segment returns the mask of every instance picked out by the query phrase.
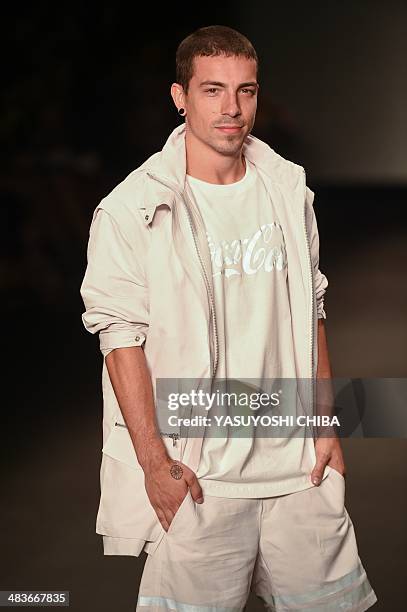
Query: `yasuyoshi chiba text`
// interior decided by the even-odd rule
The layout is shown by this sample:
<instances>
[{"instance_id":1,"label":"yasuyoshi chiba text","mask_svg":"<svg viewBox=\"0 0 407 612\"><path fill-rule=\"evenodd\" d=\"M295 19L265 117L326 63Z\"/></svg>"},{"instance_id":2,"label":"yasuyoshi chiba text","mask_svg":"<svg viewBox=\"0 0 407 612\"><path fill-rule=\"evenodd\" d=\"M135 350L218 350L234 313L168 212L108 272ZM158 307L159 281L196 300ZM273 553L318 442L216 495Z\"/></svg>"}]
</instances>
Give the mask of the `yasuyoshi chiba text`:
<instances>
[{"instance_id":1,"label":"yasuyoshi chiba text","mask_svg":"<svg viewBox=\"0 0 407 612\"><path fill-rule=\"evenodd\" d=\"M341 426L337 416L330 416L324 415L312 416L300 415L295 417L292 415L285 416L273 415L250 415L218 416L209 417L207 416L197 415L191 418L183 418L172 415L168 417L168 424L175 427L179 426L192 427L196 426L200 427L204 426L209 427L213 425L220 426L242 427L261 426L265 427L300 426L328 427L336 425Z\"/></svg>"}]
</instances>

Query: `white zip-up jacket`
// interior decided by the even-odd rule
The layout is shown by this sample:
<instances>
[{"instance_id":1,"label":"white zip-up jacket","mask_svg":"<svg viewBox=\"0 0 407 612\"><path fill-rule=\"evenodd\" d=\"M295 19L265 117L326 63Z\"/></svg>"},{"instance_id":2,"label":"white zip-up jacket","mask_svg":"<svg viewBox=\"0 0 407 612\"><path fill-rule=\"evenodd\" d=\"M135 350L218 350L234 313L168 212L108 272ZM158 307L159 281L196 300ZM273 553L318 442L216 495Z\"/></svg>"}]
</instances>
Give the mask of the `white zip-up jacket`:
<instances>
[{"instance_id":1,"label":"white zip-up jacket","mask_svg":"<svg viewBox=\"0 0 407 612\"><path fill-rule=\"evenodd\" d=\"M85 327L92 334L99 333L100 347L103 357L102 383L103 389L103 441L101 471L101 494L95 531L103 537L105 554L139 555L142 549L153 550L165 533L150 503L144 488L144 473L139 463L109 378L104 358L110 351L123 347L142 346L153 383L159 378L192 379L199 384L216 376L219 351L210 257L203 221L196 205L185 193L186 162L184 123L173 130L161 151L154 154L116 186L96 207L91 222L87 255L87 267L80 291L86 310L82 316ZM243 154L254 163L272 199L284 232L288 263L288 287L291 310L294 354L297 378L310 381L315 379L318 360L317 318L325 318L324 297L328 283L326 276L319 269L319 237L313 205L314 194L306 184L305 168L283 158L264 142L250 134L243 144ZM198 468L203 437L188 437L184 429L171 438L163 432L163 441L171 458L182 460L195 472ZM300 387L301 401L308 407L313 400L313 384ZM308 442L312 460L316 459L313 439ZM324 477L331 471L327 465Z\"/></svg>"}]
</instances>

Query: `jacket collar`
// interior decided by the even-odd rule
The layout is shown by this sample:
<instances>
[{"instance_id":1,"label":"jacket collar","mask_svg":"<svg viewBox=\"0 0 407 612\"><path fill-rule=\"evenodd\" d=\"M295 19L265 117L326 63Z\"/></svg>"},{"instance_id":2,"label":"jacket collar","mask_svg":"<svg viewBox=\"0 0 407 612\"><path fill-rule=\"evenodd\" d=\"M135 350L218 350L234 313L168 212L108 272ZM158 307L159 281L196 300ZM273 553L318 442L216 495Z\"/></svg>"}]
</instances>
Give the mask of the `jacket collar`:
<instances>
[{"instance_id":1,"label":"jacket collar","mask_svg":"<svg viewBox=\"0 0 407 612\"><path fill-rule=\"evenodd\" d=\"M164 182L169 183L180 191L184 191L186 175L186 149L185 142L186 126L184 122L171 132L161 152L150 157L143 166L149 172ZM242 151L245 157L252 162L272 179L276 182L283 182L294 168L298 171L302 167L285 159L274 151L269 145L249 133L244 142Z\"/></svg>"}]
</instances>

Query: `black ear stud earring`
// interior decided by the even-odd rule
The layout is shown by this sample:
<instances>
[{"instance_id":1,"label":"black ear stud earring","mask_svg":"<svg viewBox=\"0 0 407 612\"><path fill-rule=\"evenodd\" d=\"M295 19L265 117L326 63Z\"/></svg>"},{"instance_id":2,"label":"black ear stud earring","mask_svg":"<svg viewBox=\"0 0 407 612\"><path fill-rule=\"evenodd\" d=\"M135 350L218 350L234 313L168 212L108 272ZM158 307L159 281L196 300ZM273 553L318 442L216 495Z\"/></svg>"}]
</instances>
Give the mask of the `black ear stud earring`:
<instances>
[{"instance_id":1,"label":"black ear stud earring","mask_svg":"<svg viewBox=\"0 0 407 612\"><path fill-rule=\"evenodd\" d=\"M185 109L183 108L179 108L178 111L179 115L184 116L185 114Z\"/></svg>"}]
</instances>

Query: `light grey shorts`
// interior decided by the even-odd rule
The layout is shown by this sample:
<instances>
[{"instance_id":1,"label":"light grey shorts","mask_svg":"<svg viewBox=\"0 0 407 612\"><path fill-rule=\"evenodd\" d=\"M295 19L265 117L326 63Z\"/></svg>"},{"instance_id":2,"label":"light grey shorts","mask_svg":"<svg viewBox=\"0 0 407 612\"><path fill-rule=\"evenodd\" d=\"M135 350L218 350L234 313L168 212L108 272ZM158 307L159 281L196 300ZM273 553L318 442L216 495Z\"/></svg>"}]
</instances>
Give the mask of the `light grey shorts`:
<instances>
[{"instance_id":1,"label":"light grey shorts","mask_svg":"<svg viewBox=\"0 0 407 612\"><path fill-rule=\"evenodd\" d=\"M359 558L353 525L345 507L345 478L333 468L319 486L281 496L255 499L206 496L203 504L196 504L188 491L167 532L163 529L157 544L148 554L141 581L136 609L141 612L172 610L183 612L243 611L251 589L263 602L266 609L278 612L297 610L304 612L362 612L378 601Z\"/></svg>"}]
</instances>

